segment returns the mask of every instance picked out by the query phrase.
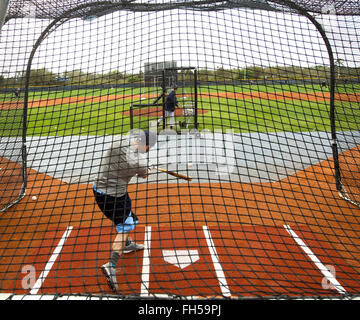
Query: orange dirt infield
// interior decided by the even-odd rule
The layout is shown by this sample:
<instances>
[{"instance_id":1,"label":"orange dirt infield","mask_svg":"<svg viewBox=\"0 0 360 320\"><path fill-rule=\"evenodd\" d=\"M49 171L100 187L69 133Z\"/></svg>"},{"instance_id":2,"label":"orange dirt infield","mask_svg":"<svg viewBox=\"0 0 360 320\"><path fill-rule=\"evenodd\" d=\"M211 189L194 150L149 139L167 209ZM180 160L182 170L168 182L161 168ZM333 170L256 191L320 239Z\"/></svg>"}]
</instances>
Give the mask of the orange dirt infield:
<instances>
[{"instance_id":1,"label":"orange dirt infield","mask_svg":"<svg viewBox=\"0 0 360 320\"><path fill-rule=\"evenodd\" d=\"M23 169L22 171L22 166L5 158L0 157L0 195L0 207L2 207L8 203L14 201L18 198L23 181L22 175Z\"/></svg>"},{"instance_id":2,"label":"orange dirt infield","mask_svg":"<svg viewBox=\"0 0 360 320\"><path fill-rule=\"evenodd\" d=\"M311 93L281 92L274 93L258 92L245 92L241 93L225 92L215 92L213 93L202 93L198 94L198 98L215 98L219 97L223 98L243 100L256 99L281 100L293 100L314 101L321 102L330 100L330 93L326 92L322 93L316 92ZM142 99L151 99L157 97L154 95L144 95L107 95L95 97L91 96L66 97L50 99L36 99L28 101L28 107L43 107L67 104L88 103L98 103L116 100L133 99L133 100ZM335 94L335 101L350 102L360 102L360 94L353 93L351 94ZM0 110L5 110L19 108L23 108L24 101L17 100L19 101L4 101L0 102ZM186 95L184 96L191 97L191 95Z\"/></svg>"},{"instance_id":3,"label":"orange dirt infield","mask_svg":"<svg viewBox=\"0 0 360 320\"><path fill-rule=\"evenodd\" d=\"M341 179L345 187L346 191L351 198L353 200L360 204L360 196L359 191L360 187L359 183L360 179L360 146L354 148L349 150L345 154L348 156L341 155L339 158L339 162L341 170Z\"/></svg>"},{"instance_id":4,"label":"orange dirt infield","mask_svg":"<svg viewBox=\"0 0 360 320\"><path fill-rule=\"evenodd\" d=\"M339 197L336 191L332 160L329 159L277 182L269 183L218 183L148 184L144 183L130 186L129 190L136 213L140 220L139 226L146 225L157 227L184 228L205 225L212 227L219 227L223 230L231 230L231 226L251 226L255 228L274 227L284 225L304 226L316 234L318 239L327 243L355 270L360 274L360 236L360 227L358 223L360 216L360 209ZM94 201L91 185L69 185L46 175L29 170L27 195L22 201L1 214L0 225L2 230L0 254L1 258L0 273L6 274L1 283L2 290L12 290L14 286L14 277L24 277L20 269L31 248L42 248L42 236L52 228L65 228L69 225L87 230L111 228L110 222L104 218ZM37 201L31 201L34 195L38 197Z\"/></svg>"}]
</instances>

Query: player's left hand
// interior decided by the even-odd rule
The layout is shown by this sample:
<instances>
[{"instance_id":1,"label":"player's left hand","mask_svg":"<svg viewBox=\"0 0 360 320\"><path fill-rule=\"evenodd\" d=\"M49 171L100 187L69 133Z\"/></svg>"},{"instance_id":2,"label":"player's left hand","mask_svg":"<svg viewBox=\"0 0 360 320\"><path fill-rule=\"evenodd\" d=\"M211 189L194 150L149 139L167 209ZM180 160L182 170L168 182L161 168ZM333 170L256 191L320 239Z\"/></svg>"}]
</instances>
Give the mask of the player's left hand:
<instances>
[{"instance_id":1,"label":"player's left hand","mask_svg":"<svg viewBox=\"0 0 360 320\"><path fill-rule=\"evenodd\" d=\"M151 170L149 167L146 175L140 176L141 178L146 179L151 172Z\"/></svg>"}]
</instances>

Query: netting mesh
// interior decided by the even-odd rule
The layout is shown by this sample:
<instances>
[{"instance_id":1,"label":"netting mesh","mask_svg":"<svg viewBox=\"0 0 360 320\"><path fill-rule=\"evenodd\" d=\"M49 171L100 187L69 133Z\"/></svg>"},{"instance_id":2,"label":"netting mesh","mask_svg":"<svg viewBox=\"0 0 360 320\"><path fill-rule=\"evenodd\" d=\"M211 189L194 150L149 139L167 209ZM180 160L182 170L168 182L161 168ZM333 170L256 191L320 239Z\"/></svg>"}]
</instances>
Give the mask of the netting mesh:
<instances>
[{"instance_id":1,"label":"netting mesh","mask_svg":"<svg viewBox=\"0 0 360 320\"><path fill-rule=\"evenodd\" d=\"M7 207L14 197L22 199L0 215L0 290L14 294L96 294L144 298L154 296L243 298L256 297L340 297L358 295L360 285L359 260L359 101L360 59L358 2L310 1L136 1L132 2L58 1L11 1L1 33L0 124L1 146L0 195ZM141 178L141 166L125 168L131 178L128 187L132 211L140 220L129 236L144 248L130 253L121 252L116 265L116 293L109 285L100 267L113 258L115 240L120 231L103 213L97 202L99 177L107 159L118 152L119 140L134 143L143 129L157 133L157 143L145 154L146 165L152 168L147 178ZM178 103L174 116L167 112L167 99L175 84ZM190 177L190 181L159 171L155 166ZM124 167L117 172L116 195L124 178ZM118 155L113 166L123 166L125 160Z\"/></svg>"},{"instance_id":2,"label":"netting mesh","mask_svg":"<svg viewBox=\"0 0 360 320\"><path fill-rule=\"evenodd\" d=\"M20 99L20 88L18 88L14 80L9 78L9 72L6 70L1 70L0 77L1 94L0 103L0 108L1 112L0 119L0 180L0 212L4 211L10 206L18 201L24 195L25 175L26 171L24 163L24 121L23 108ZM10 59L12 54L20 48L12 46L8 48L6 59ZM14 68L19 67L19 61L15 60L11 62ZM2 35L1 39L5 41L11 41L7 35ZM0 25L2 25L4 15L0 16Z\"/></svg>"}]
</instances>

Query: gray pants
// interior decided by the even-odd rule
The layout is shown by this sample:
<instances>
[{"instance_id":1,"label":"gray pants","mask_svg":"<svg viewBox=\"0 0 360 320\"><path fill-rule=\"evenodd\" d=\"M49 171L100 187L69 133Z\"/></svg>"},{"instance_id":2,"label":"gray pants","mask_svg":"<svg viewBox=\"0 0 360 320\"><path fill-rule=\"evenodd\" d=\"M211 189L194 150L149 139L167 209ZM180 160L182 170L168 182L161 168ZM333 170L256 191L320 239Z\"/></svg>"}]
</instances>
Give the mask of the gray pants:
<instances>
[{"instance_id":1,"label":"gray pants","mask_svg":"<svg viewBox=\"0 0 360 320\"><path fill-rule=\"evenodd\" d=\"M169 111L165 110L165 118L170 117L170 126L174 126L175 122L175 111ZM162 116L161 118L158 119L158 124L162 121L164 120Z\"/></svg>"}]
</instances>

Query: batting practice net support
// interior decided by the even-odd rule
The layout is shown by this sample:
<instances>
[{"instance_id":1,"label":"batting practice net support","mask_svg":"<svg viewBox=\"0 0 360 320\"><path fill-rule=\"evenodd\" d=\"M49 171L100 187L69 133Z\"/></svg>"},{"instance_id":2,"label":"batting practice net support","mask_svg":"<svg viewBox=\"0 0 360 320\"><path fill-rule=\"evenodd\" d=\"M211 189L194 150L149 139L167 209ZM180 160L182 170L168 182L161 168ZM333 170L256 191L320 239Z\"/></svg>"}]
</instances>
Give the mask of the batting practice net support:
<instances>
[{"instance_id":1,"label":"batting practice net support","mask_svg":"<svg viewBox=\"0 0 360 320\"><path fill-rule=\"evenodd\" d=\"M354 298L360 293L360 189L360 131L359 114L360 92L360 1L218 1L214 0L182 1L163 0L123 1L1 1L0 67L0 297L8 299L66 295L146 299L150 297L197 299L215 297L222 299L273 298ZM133 252L134 244L127 244L119 259L114 259L114 242L122 228L104 215L98 201L104 195L123 195L127 183L127 193L131 200L131 212L140 220L128 236L140 246ZM177 87L178 104L174 127L161 122L165 101L175 83ZM156 143L143 154L138 148L144 129L156 134ZM111 259L117 272L111 288L101 267ZM151 170L145 175L144 166Z\"/></svg>"},{"instance_id":2,"label":"batting practice net support","mask_svg":"<svg viewBox=\"0 0 360 320\"><path fill-rule=\"evenodd\" d=\"M197 70L193 67L174 67L168 68L166 67L162 69L156 69L144 74L144 86L152 89L156 93L148 93L140 97L142 103L131 105L129 110L130 122L130 129L138 128L144 130L154 129L154 127L164 130L168 128L172 125L173 129L180 132L181 128L192 129L198 130L198 104L197 81ZM166 99L168 94L176 86L177 94L177 106L174 111L174 120L170 121L166 119L170 117L166 112ZM160 66L164 66L163 62Z\"/></svg>"}]
</instances>

